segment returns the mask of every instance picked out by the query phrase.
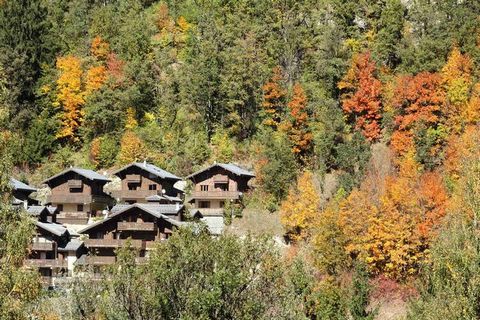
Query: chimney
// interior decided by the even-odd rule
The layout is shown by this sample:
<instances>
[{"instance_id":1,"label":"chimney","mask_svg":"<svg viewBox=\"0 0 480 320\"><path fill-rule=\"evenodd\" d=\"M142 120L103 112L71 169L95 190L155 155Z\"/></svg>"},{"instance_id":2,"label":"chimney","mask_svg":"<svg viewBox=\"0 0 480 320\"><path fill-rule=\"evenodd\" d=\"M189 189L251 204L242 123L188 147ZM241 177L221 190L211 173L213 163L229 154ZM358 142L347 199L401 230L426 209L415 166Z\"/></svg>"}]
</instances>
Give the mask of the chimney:
<instances>
[{"instance_id":1,"label":"chimney","mask_svg":"<svg viewBox=\"0 0 480 320\"><path fill-rule=\"evenodd\" d=\"M146 169L147 164L145 159L143 165Z\"/></svg>"},{"instance_id":2,"label":"chimney","mask_svg":"<svg viewBox=\"0 0 480 320\"><path fill-rule=\"evenodd\" d=\"M180 205L177 201L176 203L176 207L175 205L176 211L178 211L180 210Z\"/></svg>"}]
</instances>

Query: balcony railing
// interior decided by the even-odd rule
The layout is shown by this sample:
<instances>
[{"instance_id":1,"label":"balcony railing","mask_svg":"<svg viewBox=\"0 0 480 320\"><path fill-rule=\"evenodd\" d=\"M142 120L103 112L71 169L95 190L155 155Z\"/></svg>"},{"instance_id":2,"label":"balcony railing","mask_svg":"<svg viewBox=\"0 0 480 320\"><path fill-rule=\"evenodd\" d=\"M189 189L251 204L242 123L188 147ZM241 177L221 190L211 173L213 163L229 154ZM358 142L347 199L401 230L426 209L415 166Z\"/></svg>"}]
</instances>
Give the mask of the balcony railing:
<instances>
[{"instance_id":1,"label":"balcony railing","mask_svg":"<svg viewBox=\"0 0 480 320\"><path fill-rule=\"evenodd\" d=\"M151 222L118 222L117 227L118 231L155 231L156 227L155 223Z\"/></svg>"},{"instance_id":2,"label":"balcony railing","mask_svg":"<svg viewBox=\"0 0 480 320\"><path fill-rule=\"evenodd\" d=\"M141 176L137 174L128 174L127 176L126 174L126 179L127 183L141 183Z\"/></svg>"},{"instance_id":3,"label":"balcony railing","mask_svg":"<svg viewBox=\"0 0 480 320\"><path fill-rule=\"evenodd\" d=\"M85 260L87 265L107 265L114 264L116 261L116 257L114 256L87 256Z\"/></svg>"},{"instance_id":4,"label":"balcony railing","mask_svg":"<svg viewBox=\"0 0 480 320\"><path fill-rule=\"evenodd\" d=\"M160 190L117 190L113 192L113 194L116 198L125 199L144 199L149 196L162 194Z\"/></svg>"},{"instance_id":5,"label":"balcony railing","mask_svg":"<svg viewBox=\"0 0 480 320\"><path fill-rule=\"evenodd\" d=\"M209 216L208 215L220 216L224 216L223 215L225 211L224 208L195 208L195 210L201 211L199 212L203 215Z\"/></svg>"},{"instance_id":6,"label":"balcony railing","mask_svg":"<svg viewBox=\"0 0 480 320\"><path fill-rule=\"evenodd\" d=\"M35 251L53 251L55 247L53 242L42 242L34 241L31 246L31 249Z\"/></svg>"},{"instance_id":7,"label":"balcony railing","mask_svg":"<svg viewBox=\"0 0 480 320\"><path fill-rule=\"evenodd\" d=\"M95 248L93 247L100 248L114 248L123 247L127 245L127 241L129 241L131 246L131 247L138 248L142 249L144 246L144 242L141 240L137 240L117 239L89 239L85 240L85 242L86 247Z\"/></svg>"},{"instance_id":8,"label":"balcony railing","mask_svg":"<svg viewBox=\"0 0 480 320\"><path fill-rule=\"evenodd\" d=\"M82 180L72 179L70 180L68 180L67 184L69 188L73 188L77 189L82 188L83 185Z\"/></svg>"},{"instance_id":9,"label":"balcony railing","mask_svg":"<svg viewBox=\"0 0 480 320\"><path fill-rule=\"evenodd\" d=\"M67 193L63 194L52 194L47 198L47 202L63 204L61 203L76 203L80 204L99 203L110 203L112 199L110 197L101 195L96 195L80 194L82 193L76 194L70 194Z\"/></svg>"},{"instance_id":10,"label":"balcony railing","mask_svg":"<svg viewBox=\"0 0 480 320\"><path fill-rule=\"evenodd\" d=\"M196 199L238 199L240 195L240 191L193 191L191 195L191 198Z\"/></svg>"},{"instance_id":11,"label":"balcony railing","mask_svg":"<svg viewBox=\"0 0 480 320\"><path fill-rule=\"evenodd\" d=\"M39 267L46 268L62 268L67 267L67 261L63 260L53 259L28 259L26 260L25 261L25 265L29 267L36 267L41 268Z\"/></svg>"},{"instance_id":12,"label":"balcony railing","mask_svg":"<svg viewBox=\"0 0 480 320\"><path fill-rule=\"evenodd\" d=\"M218 174L213 176L213 181L215 182L228 183L229 179L228 176L224 175Z\"/></svg>"}]
</instances>

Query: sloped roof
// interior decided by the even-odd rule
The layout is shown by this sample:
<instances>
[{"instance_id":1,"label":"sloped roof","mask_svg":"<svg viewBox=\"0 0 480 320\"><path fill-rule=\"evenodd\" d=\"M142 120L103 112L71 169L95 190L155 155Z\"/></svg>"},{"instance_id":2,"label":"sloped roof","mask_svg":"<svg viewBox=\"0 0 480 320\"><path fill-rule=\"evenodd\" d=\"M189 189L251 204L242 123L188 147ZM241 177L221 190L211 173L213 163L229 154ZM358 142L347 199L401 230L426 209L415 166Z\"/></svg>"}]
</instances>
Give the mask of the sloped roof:
<instances>
[{"instance_id":1,"label":"sloped roof","mask_svg":"<svg viewBox=\"0 0 480 320\"><path fill-rule=\"evenodd\" d=\"M81 241L77 239L71 239L64 247L60 247L59 245L58 250L61 251L76 251L83 245L83 241Z\"/></svg>"},{"instance_id":2,"label":"sloped roof","mask_svg":"<svg viewBox=\"0 0 480 320\"><path fill-rule=\"evenodd\" d=\"M62 236L69 231L63 226L59 224L35 221L35 224L39 227L57 236Z\"/></svg>"},{"instance_id":3,"label":"sloped roof","mask_svg":"<svg viewBox=\"0 0 480 320\"><path fill-rule=\"evenodd\" d=\"M60 173L53 176L43 181L43 183L47 183L69 172L74 172L90 180L92 180L110 182L111 180L104 176L92 170L79 168L72 167L65 170Z\"/></svg>"},{"instance_id":4,"label":"sloped roof","mask_svg":"<svg viewBox=\"0 0 480 320\"><path fill-rule=\"evenodd\" d=\"M152 164L144 162L145 163L136 162L128 165L114 172L113 174L117 175L121 172L133 166L137 167L154 175L162 179L166 179L173 180L177 181L182 180L181 178Z\"/></svg>"},{"instance_id":5,"label":"sloped roof","mask_svg":"<svg viewBox=\"0 0 480 320\"><path fill-rule=\"evenodd\" d=\"M34 216L39 216L43 211L47 211L47 215L48 214L52 215L57 213L57 207L50 206L32 205L34 206L29 206L27 209L27 213L28 213Z\"/></svg>"},{"instance_id":6,"label":"sloped roof","mask_svg":"<svg viewBox=\"0 0 480 320\"><path fill-rule=\"evenodd\" d=\"M204 169L198 171L186 177L186 178L190 179L199 174L209 170L217 166L222 168L235 174L239 176L254 177L256 176L251 172L244 169L236 165L231 163L227 164L221 163L214 163L214 164Z\"/></svg>"},{"instance_id":7,"label":"sloped roof","mask_svg":"<svg viewBox=\"0 0 480 320\"><path fill-rule=\"evenodd\" d=\"M177 214L183 209L183 205L157 204L146 204L136 203L129 205L117 205L111 209L111 214L102 220L96 222L78 231L78 233L84 233L89 230L100 225L101 225L115 217L133 208L137 208L143 211L152 215L157 218L161 218L175 226L181 226L183 223L167 216L167 214Z\"/></svg>"},{"instance_id":8,"label":"sloped roof","mask_svg":"<svg viewBox=\"0 0 480 320\"><path fill-rule=\"evenodd\" d=\"M16 190L22 190L34 192L38 190L16 179L12 178L10 178L10 183L13 189Z\"/></svg>"},{"instance_id":9,"label":"sloped roof","mask_svg":"<svg viewBox=\"0 0 480 320\"><path fill-rule=\"evenodd\" d=\"M46 211L48 215L50 212L47 207L43 206L29 206L27 209L27 213L31 214L29 215L37 216L42 215L40 214L44 211Z\"/></svg>"},{"instance_id":10,"label":"sloped roof","mask_svg":"<svg viewBox=\"0 0 480 320\"><path fill-rule=\"evenodd\" d=\"M199 220L203 221L206 224L210 234L214 235L218 235L222 234L223 231L225 226L224 222L224 218L219 216L207 216L209 217L204 217Z\"/></svg>"}]
</instances>

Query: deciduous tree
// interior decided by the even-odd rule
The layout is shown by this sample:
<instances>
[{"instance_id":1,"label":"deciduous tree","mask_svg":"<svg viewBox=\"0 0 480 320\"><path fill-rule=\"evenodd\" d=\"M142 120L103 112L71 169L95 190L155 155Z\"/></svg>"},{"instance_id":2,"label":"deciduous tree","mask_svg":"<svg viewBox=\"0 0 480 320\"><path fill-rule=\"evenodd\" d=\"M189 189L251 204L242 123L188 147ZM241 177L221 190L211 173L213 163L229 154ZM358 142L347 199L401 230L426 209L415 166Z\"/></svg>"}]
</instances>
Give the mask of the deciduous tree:
<instances>
[{"instance_id":1,"label":"deciduous tree","mask_svg":"<svg viewBox=\"0 0 480 320\"><path fill-rule=\"evenodd\" d=\"M309 171L305 171L298 178L296 186L292 187L287 197L282 203L280 209L280 215L282 223L285 227L287 235L293 240L296 241L304 239L308 237L314 221L319 214L320 208L320 200L319 193L315 185L313 178L313 174Z\"/></svg>"},{"instance_id":2,"label":"deciduous tree","mask_svg":"<svg viewBox=\"0 0 480 320\"><path fill-rule=\"evenodd\" d=\"M377 79L375 62L371 58L370 52L368 52L355 55L352 59L352 63L347 73L338 85L339 89L343 92L341 99L343 109L354 125L356 129L360 130L365 137L371 141L377 140L380 136L381 132L380 120L381 120L382 103L381 98L382 86L381 82Z\"/></svg>"}]
</instances>

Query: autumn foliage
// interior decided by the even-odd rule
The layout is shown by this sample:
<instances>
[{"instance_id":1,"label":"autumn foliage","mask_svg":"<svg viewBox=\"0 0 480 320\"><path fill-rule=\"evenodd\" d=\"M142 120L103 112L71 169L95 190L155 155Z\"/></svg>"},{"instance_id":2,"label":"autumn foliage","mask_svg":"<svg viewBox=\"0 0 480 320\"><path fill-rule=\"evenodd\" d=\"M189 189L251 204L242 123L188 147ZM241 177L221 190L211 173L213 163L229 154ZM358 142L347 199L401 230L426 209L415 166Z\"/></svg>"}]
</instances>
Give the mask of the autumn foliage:
<instances>
[{"instance_id":1,"label":"autumn foliage","mask_svg":"<svg viewBox=\"0 0 480 320\"><path fill-rule=\"evenodd\" d=\"M145 160L147 152L144 142L139 138L137 134L130 130L127 130L122 137L120 144L119 159L119 164L126 164L143 160Z\"/></svg>"},{"instance_id":2,"label":"autumn foliage","mask_svg":"<svg viewBox=\"0 0 480 320\"><path fill-rule=\"evenodd\" d=\"M320 205L320 199L318 191L313 180L313 175L310 171L306 171L300 175L300 176L295 187L291 189L287 197L281 204L280 213L281 221L285 228L288 235L291 239L296 241L304 239L308 236L309 230L319 213Z\"/></svg>"},{"instance_id":3,"label":"autumn foliage","mask_svg":"<svg viewBox=\"0 0 480 320\"><path fill-rule=\"evenodd\" d=\"M287 124L287 130L293 145L293 153L303 155L311 148L311 143L313 138L311 132L309 132L308 123L308 115L306 110L307 104L307 99L304 91L300 84L295 84L293 88L293 96L291 100L288 104L288 107L292 121Z\"/></svg>"},{"instance_id":4,"label":"autumn foliage","mask_svg":"<svg viewBox=\"0 0 480 320\"><path fill-rule=\"evenodd\" d=\"M396 111L395 123L396 129L392 136L391 141L392 148L399 154L406 152L413 146L413 139L415 130L419 124L423 124L427 126L438 124L444 111L445 96L441 88L441 76L433 73L424 72L414 76L407 75L398 77L396 81L396 86L392 103Z\"/></svg>"},{"instance_id":5,"label":"autumn foliage","mask_svg":"<svg viewBox=\"0 0 480 320\"><path fill-rule=\"evenodd\" d=\"M355 128L361 131L366 138L371 141L377 140L380 136L381 132L380 122L382 117L381 113L382 109L382 102L381 98L382 90L382 85L376 76L376 68L375 63L372 59L369 52L354 56L351 66L347 73L338 85L339 89L343 92L342 97L342 106L345 113L354 120Z\"/></svg>"},{"instance_id":6,"label":"autumn foliage","mask_svg":"<svg viewBox=\"0 0 480 320\"><path fill-rule=\"evenodd\" d=\"M435 231L441 223L444 216L447 197L443 181L438 173L430 172L422 173L419 164L415 161L413 151L408 151L401 160L398 174L386 177L384 191L372 198L375 193L371 191L372 184L368 184L352 192L341 205L340 214L340 225L347 239L346 251L352 256L362 260L367 263L371 272L375 274L384 274L394 278L402 278L414 275L418 272L422 261L428 260L428 245Z\"/></svg>"},{"instance_id":7,"label":"autumn foliage","mask_svg":"<svg viewBox=\"0 0 480 320\"><path fill-rule=\"evenodd\" d=\"M63 138L71 140L75 140L78 129L82 123L83 113L82 107L85 102L81 79L82 75L81 60L74 56L70 55L68 56L58 58L56 66L60 73L60 75L57 81L57 91L58 89L56 104L62 107L61 121L62 125L60 130L57 135L58 138Z\"/></svg>"},{"instance_id":8,"label":"autumn foliage","mask_svg":"<svg viewBox=\"0 0 480 320\"><path fill-rule=\"evenodd\" d=\"M284 114L286 92L283 88L281 83L283 79L280 66L273 69L273 74L271 79L262 88L264 93L262 106L265 113L265 118L263 123L268 126L276 129L282 120L283 112Z\"/></svg>"}]
</instances>

